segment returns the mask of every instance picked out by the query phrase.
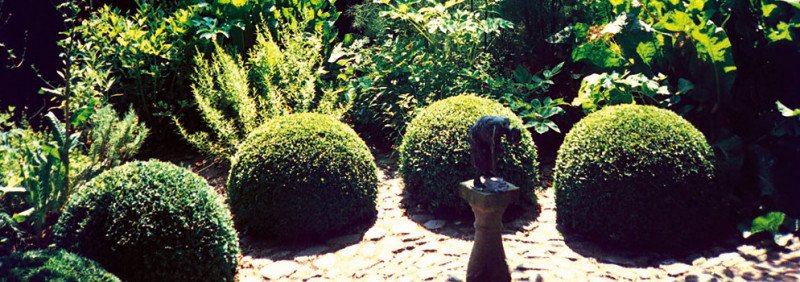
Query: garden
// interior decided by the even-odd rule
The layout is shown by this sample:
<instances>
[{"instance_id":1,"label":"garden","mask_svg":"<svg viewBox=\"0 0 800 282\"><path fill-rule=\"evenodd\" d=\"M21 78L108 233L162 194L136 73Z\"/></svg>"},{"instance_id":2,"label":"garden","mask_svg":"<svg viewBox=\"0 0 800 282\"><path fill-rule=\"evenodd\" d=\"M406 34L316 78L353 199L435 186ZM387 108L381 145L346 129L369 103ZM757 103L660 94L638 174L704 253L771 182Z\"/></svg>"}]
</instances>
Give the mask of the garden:
<instances>
[{"instance_id":1,"label":"garden","mask_svg":"<svg viewBox=\"0 0 800 282\"><path fill-rule=\"evenodd\" d=\"M123 0L0 1L0 81L7 86L0 90L0 281L381 281L465 281L479 212L459 195L459 185L476 175L472 127L483 116L499 116L520 135L497 142L496 174L519 188L502 217L501 233L510 277L515 281L649 280L722 281L800 281L800 1L791 0Z\"/></svg>"}]
</instances>

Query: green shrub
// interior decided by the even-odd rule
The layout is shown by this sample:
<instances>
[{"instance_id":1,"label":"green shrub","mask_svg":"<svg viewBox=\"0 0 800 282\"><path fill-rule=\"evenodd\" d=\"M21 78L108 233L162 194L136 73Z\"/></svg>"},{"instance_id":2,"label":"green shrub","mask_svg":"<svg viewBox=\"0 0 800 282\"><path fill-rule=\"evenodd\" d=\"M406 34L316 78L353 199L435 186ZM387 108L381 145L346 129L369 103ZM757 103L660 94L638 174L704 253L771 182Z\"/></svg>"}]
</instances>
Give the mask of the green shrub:
<instances>
[{"instance_id":1,"label":"green shrub","mask_svg":"<svg viewBox=\"0 0 800 282\"><path fill-rule=\"evenodd\" d=\"M389 147L399 143L407 125L414 116L414 112L437 100L468 92L484 92L491 84L489 77L499 77L499 72L492 63L492 56L486 51L496 47L493 43L498 36L511 28L511 23L489 12L498 4L498 0L475 2L474 6L462 0L446 2L440 1L384 1L355 10L355 24L370 23L372 29L383 25L387 29L372 40L376 43L360 50L355 63L356 75L353 80L353 105L347 117L357 130L367 141L380 147ZM373 30L367 33L377 33Z\"/></svg>"},{"instance_id":2,"label":"green shrub","mask_svg":"<svg viewBox=\"0 0 800 282\"><path fill-rule=\"evenodd\" d=\"M132 158L138 151L148 133L148 128L141 124L131 110L122 119L118 119L117 113L109 104L97 110L92 102L83 110L72 113L72 127L68 139L65 125L51 112L45 115L47 131L35 131L26 122L2 124L4 114L0 114L0 188L0 229L0 255L14 248L14 244L25 245L21 240L34 238L43 231L47 231L52 223L49 219L60 212L73 190L101 172L116 166ZM7 236L12 233L23 234L32 232L31 236ZM67 160L69 160L69 175L67 175ZM66 148L71 149L67 158ZM10 221L3 219L8 217L15 219Z\"/></svg>"},{"instance_id":3,"label":"green shrub","mask_svg":"<svg viewBox=\"0 0 800 282\"><path fill-rule=\"evenodd\" d=\"M602 240L639 247L676 247L705 243L721 230L725 221L722 188L714 185L715 165L714 155L704 136L688 122L673 112L651 106L631 105L619 105L605 108L588 116L576 124L567 135L558 153L554 183L559 224L567 229Z\"/></svg>"},{"instance_id":4,"label":"green shrub","mask_svg":"<svg viewBox=\"0 0 800 282\"><path fill-rule=\"evenodd\" d=\"M572 101L572 105L576 107L581 107L585 113L590 113L596 111L605 106L620 104L630 104L635 103L659 105L663 107L669 107L679 101L679 97L685 89L670 90L666 76L662 74L651 77L641 74L632 74L628 72L612 72L610 73L596 73L586 76L582 79L578 94Z\"/></svg>"},{"instance_id":5,"label":"green shrub","mask_svg":"<svg viewBox=\"0 0 800 282\"><path fill-rule=\"evenodd\" d=\"M683 93L691 91L682 97L692 102L693 106L680 111L703 111L717 108L730 95L736 76L737 67L734 63L732 43L726 31L729 27L722 24L728 16L713 11L724 11L729 8L716 2L702 0L694 1L690 6L689 1L664 1L656 0L645 3L629 0L607 1L611 6L613 18L593 22L588 18L567 28L565 34L571 33L577 43L571 54L572 62L587 63L589 71L600 73L628 72L649 77L668 76L672 85L676 83ZM600 3L593 1L580 2L596 2L589 7Z\"/></svg>"},{"instance_id":6,"label":"green shrub","mask_svg":"<svg viewBox=\"0 0 800 282\"><path fill-rule=\"evenodd\" d=\"M6 257L0 259L0 276L2 281L90 281L105 282L120 281L117 277L107 272L95 262L77 255L61 250L37 250L33 251L15 253L10 256Z\"/></svg>"},{"instance_id":7,"label":"green shrub","mask_svg":"<svg viewBox=\"0 0 800 282\"><path fill-rule=\"evenodd\" d=\"M158 5L152 5L142 1L135 11L123 11L115 7L105 6L91 12L73 28L67 31L74 38L70 40L64 39L60 43L71 56L73 72L75 103L81 103L93 96L102 96L124 107L132 106L142 119L152 128L158 132L163 132L166 126L165 122L170 115L185 109L189 105L186 75L191 41L184 39L192 21L192 7L175 11L170 11ZM53 90L53 94L58 94L60 90Z\"/></svg>"},{"instance_id":8,"label":"green shrub","mask_svg":"<svg viewBox=\"0 0 800 282\"><path fill-rule=\"evenodd\" d=\"M514 65L520 65L524 62L519 59L525 59L524 63L536 66L557 63L565 59L565 48L548 43L545 39L559 31L570 22L572 14L583 14L572 12L576 7L574 0L541 0L537 1L521 0L506 0L499 4L498 11L503 18L510 21L514 24L514 29L510 32L503 34L498 45L493 51L503 57Z\"/></svg>"},{"instance_id":9,"label":"green shrub","mask_svg":"<svg viewBox=\"0 0 800 282\"><path fill-rule=\"evenodd\" d=\"M282 239L304 237L317 237L346 228L355 222L374 216L377 190L377 170L373 158L365 144L352 129L330 116L310 113L283 116L272 119L248 137L234 158L228 183L228 195L237 225L254 235Z\"/></svg>"},{"instance_id":10,"label":"green shrub","mask_svg":"<svg viewBox=\"0 0 800 282\"><path fill-rule=\"evenodd\" d=\"M469 211L469 206L458 196L458 183L473 178L474 170L471 161L468 129L482 116L491 115L502 115L510 118L512 126L522 128L522 121L510 110L492 100L471 95L461 95L436 102L423 109L411 122L399 148L400 158L400 169L408 192L414 197L425 200L431 210L443 209L459 211ZM537 181L537 156L536 147L529 133L525 129L520 144L512 146L505 145L508 149L498 161L498 174L524 191L521 196L528 201L535 200L533 190Z\"/></svg>"},{"instance_id":11,"label":"green shrub","mask_svg":"<svg viewBox=\"0 0 800 282\"><path fill-rule=\"evenodd\" d=\"M326 53L330 51L338 32L334 24L339 18L340 14L337 10L338 3L334 0L304 1L282 0L249 0L243 1L217 0L213 1L201 0L178 0L170 7L176 9L190 7L194 8L191 23L190 33L203 49L208 50L217 43L232 47L243 52L251 48L255 44L259 25L266 28L276 37L280 38L284 36L281 29L284 24L293 26L305 32L318 34L323 43L323 49Z\"/></svg>"},{"instance_id":12,"label":"green shrub","mask_svg":"<svg viewBox=\"0 0 800 282\"><path fill-rule=\"evenodd\" d=\"M250 50L247 61L216 44L209 61L203 54L196 55L193 92L197 108L209 130L189 133L175 117L181 135L195 147L208 154L218 157L230 158L247 136L268 118L290 113L313 112L332 114L343 112L347 104L338 92L325 87L320 83L327 72L323 66L324 59L322 55L322 35L318 33L312 34L305 32L296 26L282 26L280 40L275 40L265 25L257 34L255 46Z\"/></svg>"},{"instance_id":13,"label":"green shrub","mask_svg":"<svg viewBox=\"0 0 800 282\"><path fill-rule=\"evenodd\" d=\"M56 245L95 260L111 272L126 280L139 281L195 281L199 280L232 281L236 270L238 250L237 234L222 198L200 176L171 164L156 161L142 162L136 161L117 167L101 174L83 186L70 198L54 230Z\"/></svg>"}]
</instances>

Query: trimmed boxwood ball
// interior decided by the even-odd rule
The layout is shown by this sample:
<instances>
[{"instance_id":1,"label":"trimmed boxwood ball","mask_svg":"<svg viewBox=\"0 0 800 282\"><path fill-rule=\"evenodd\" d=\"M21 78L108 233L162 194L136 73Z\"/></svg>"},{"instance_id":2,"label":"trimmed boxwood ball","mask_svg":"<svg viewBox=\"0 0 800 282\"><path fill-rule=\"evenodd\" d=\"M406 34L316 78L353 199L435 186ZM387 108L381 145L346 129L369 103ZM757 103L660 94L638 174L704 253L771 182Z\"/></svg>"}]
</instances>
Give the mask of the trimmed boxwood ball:
<instances>
[{"instance_id":1,"label":"trimmed boxwood ball","mask_svg":"<svg viewBox=\"0 0 800 282\"><path fill-rule=\"evenodd\" d=\"M512 127L522 129L522 139L518 144L509 146L503 138L506 151L498 161L498 176L520 187L522 191L521 198L524 202L535 203L535 196L533 192L537 179L537 156L536 147L529 132L523 129L522 121L511 110L492 100L472 95L460 95L435 102L419 112L408 126L399 149L400 157L400 170L405 183L406 192L413 198L418 199L433 212L466 213L470 211L469 206L458 194L458 183L474 178L475 170L471 162L469 139L469 129L480 117L488 115L497 115L509 117Z\"/></svg>"},{"instance_id":2,"label":"trimmed boxwood ball","mask_svg":"<svg viewBox=\"0 0 800 282\"><path fill-rule=\"evenodd\" d=\"M568 134L559 150L555 168L555 188L558 224L570 231L588 236L594 239L634 247L668 248L696 246L712 239L726 226L723 189L714 184L715 164L713 152L702 133L681 117L671 111L650 106L632 105L610 106L589 115L576 124Z\"/></svg>"},{"instance_id":3,"label":"trimmed boxwood ball","mask_svg":"<svg viewBox=\"0 0 800 282\"><path fill-rule=\"evenodd\" d=\"M296 240L302 238L323 238L344 230L356 223L375 216L378 179L374 159L366 145L350 127L328 115L309 113L282 116L269 120L246 139L233 159L228 184L228 196L237 227L257 237Z\"/></svg>"},{"instance_id":4,"label":"trimmed boxwood ball","mask_svg":"<svg viewBox=\"0 0 800 282\"><path fill-rule=\"evenodd\" d=\"M39 250L15 253L6 257L0 258L0 280L5 281L44 281L85 282L116 282L120 281L117 277L103 269L101 266L94 261L66 251L60 249L56 250Z\"/></svg>"},{"instance_id":5,"label":"trimmed boxwood ball","mask_svg":"<svg viewBox=\"0 0 800 282\"><path fill-rule=\"evenodd\" d=\"M234 281L239 251L237 235L229 212L221 197L207 183L204 179L190 171L168 163L154 161L142 162L136 161L114 168L99 175L77 190L70 198L54 230L56 244L68 250L95 260L108 270L125 280L137 281Z\"/></svg>"}]
</instances>

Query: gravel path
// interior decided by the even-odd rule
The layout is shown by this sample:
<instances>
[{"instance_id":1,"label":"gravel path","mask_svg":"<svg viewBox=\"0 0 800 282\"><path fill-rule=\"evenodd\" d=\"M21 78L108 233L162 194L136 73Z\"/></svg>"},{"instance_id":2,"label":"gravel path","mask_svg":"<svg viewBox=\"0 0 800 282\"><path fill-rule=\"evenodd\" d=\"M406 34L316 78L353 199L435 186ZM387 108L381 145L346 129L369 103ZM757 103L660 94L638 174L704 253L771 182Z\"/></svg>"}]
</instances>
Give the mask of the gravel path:
<instances>
[{"instance_id":1,"label":"gravel path","mask_svg":"<svg viewBox=\"0 0 800 282\"><path fill-rule=\"evenodd\" d=\"M376 221L354 228L359 232L325 241L300 245L278 245L241 236L242 256L237 277L242 281L280 280L293 281L341 281L356 280L379 281L460 281L464 279L473 236L472 222L438 219L419 208L402 202L403 183L391 158L382 157L378 160L381 173L378 201L378 216ZM721 281L765 280L800 281L800 240L796 237L784 251L747 243L739 239L732 238L711 249L678 256L652 253L628 253L588 242L579 238L570 238L566 241L556 227L553 192L549 189L538 193L541 212L530 211L505 224L504 243L514 281L644 280ZM218 188L224 181L211 179L211 184Z\"/></svg>"}]
</instances>

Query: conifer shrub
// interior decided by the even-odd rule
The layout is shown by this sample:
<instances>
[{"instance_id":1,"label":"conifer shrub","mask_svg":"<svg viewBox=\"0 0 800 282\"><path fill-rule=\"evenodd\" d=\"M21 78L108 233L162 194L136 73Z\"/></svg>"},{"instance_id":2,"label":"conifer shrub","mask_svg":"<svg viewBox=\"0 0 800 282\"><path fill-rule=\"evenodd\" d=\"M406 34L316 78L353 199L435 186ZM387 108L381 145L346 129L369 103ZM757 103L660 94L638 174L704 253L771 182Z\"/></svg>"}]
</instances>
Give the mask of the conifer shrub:
<instances>
[{"instance_id":1,"label":"conifer shrub","mask_svg":"<svg viewBox=\"0 0 800 282\"><path fill-rule=\"evenodd\" d=\"M39 250L15 253L9 256L0 258L0 280L5 281L36 281L95 282L120 282L118 278L104 270L100 265L91 260L63 250L59 249L57 250Z\"/></svg>"},{"instance_id":2,"label":"conifer shrub","mask_svg":"<svg viewBox=\"0 0 800 282\"><path fill-rule=\"evenodd\" d=\"M324 77L328 75L336 76L336 71L322 67L326 59L323 51L326 45L320 33L310 33L303 31L302 27L309 22L281 26L279 37L273 36L268 25L259 26L254 45L244 56L215 43L211 55L196 53L192 89L193 97L205 128L195 131L181 123L192 121L173 118L180 134L193 146L202 152L215 157L232 158L244 139L268 119L285 114L310 112L339 115L349 107L348 100L334 81L327 81Z\"/></svg>"},{"instance_id":3,"label":"conifer shrub","mask_svg":"<svg viewBox=\"0 0 800 282\"><path fill-rule=\"evenodd\" d=\"M228 184L228 195L234 217L238 228L256 236L280 239L295 239L313 237L325 237L351 226L355 223L375 216L378 178L377 169L372 156L366 145L350 127L330 116L311 113L285 115L271 119L247 138L233 159Z\"/></svg>"},{"instance_id":4,"label":"conifer shrub","mask_svg":"<svg viewBox=\"0 0 800 282\"><path fill-rule=\"evenodd\" d=\"M153 161L144 162L138 161L122 165L105 172L88 182L73 194L64 209L54 230L56 245L96 261L108 270L125 280L136 281L233 281L239 252L237 233L233 228L233 223L229 212L221 197L199 176L187 170L168 163Z\"/></svg>"},{"instance_id":5,"label":"conifer shrub","mask_svg":"<svg viewBox=\"0 0 800 282\"><path fill-rule=\"evenodd\" d=\"M469 139L469 129L481 116L492 115L506 116L510 119L512 127L523 128L522 121L511 110L492 100L472 95L461 95L438 101L423 109L410 123L399 148L400 158L400 170L405 183L406 192L412 197L419 199L432 211L461 213L470 211L469 206L458 194L459 183L473 178L475 170L471 162ZM536 147L529 132L523 129L521 142L510 147L504 139L505 152L498 161L498 175L521 189L521 199L529 203L535 203L534 187L537 181L537 156Z\"/></svg>"},{"instance_id":6,"label":"conifer shrub","mask_svg":"<svg viewBox=\"0 0 800 282\"><path fill-rule=\"evenodd\" d=\"M723 199L724 190L714 184L715 162L713 151L701 132L684 119L671 111L650 106L632 105L620 105L605 108L589 115L576 124L566 136L557 156L554 181L558 224L570 231L604 241L635 247L670 248L696 245L707 241L724 228L726 221Z\"/></svg>"}]
</instances>

